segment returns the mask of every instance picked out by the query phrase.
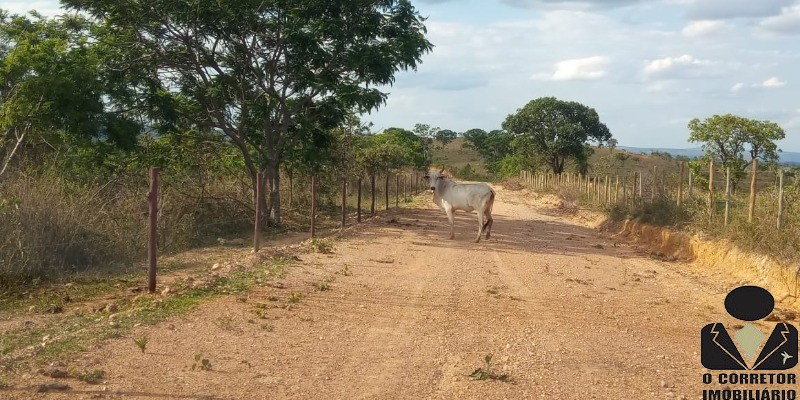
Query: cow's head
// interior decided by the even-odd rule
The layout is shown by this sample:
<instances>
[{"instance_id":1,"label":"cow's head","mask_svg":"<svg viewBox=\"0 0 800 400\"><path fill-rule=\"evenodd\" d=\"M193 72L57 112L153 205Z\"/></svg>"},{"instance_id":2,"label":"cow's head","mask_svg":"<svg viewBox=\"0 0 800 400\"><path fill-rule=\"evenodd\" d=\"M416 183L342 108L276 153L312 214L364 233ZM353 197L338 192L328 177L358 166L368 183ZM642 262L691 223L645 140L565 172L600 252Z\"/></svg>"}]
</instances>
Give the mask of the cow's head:
<instances>
[{"instance_id":1,"label":"cow's head","mask_svg":"<svg viewBox=\"0 0 800 400\"><path fill-rule=\"evenodd\" d=\"M424 177L428 182L431 191L435 191L437 187L446 177L443 169L438 172L434 170L429 171Z\"/></svg>"}]
</instances>

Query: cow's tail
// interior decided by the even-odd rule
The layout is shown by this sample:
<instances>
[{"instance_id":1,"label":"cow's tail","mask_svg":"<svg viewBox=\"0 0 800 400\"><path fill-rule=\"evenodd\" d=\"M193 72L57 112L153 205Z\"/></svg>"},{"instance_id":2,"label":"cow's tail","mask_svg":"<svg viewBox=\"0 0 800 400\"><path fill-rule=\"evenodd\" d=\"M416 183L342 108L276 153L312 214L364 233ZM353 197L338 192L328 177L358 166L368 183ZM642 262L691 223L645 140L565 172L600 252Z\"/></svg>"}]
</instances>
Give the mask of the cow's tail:
<instances>
[{"instance_id":1,"label":"cow's tail","mask_svg":"<svg viewBox=\"0 0 800 400\"><path fill-rule=\"evenodd\" d=\"M487 218L486 218L482 229L484 229L485 230L491 221L491 217L493 205L495 198L495 192L493 189L489 189L491 190L491 194L486 208L485 215L489 217Z\"/></svg>"}]
</instances>

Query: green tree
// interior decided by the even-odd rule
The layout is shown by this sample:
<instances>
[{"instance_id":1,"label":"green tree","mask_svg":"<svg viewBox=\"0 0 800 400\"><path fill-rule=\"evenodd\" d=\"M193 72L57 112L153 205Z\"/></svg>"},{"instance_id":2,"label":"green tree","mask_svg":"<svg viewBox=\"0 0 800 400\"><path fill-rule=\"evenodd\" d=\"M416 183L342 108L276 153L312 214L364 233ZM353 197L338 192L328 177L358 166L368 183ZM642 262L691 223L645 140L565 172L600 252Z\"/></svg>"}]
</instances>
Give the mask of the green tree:
<instances>
[{"instance_id":1,"label":"green tree","mask_svg":"<svg viewBox=\"0 0 800 400\"><path fill-rule=\"evenodd\" d=\"M603 143L611 139L611 134L605 124L600 122L598 114L594 109L576 102L566 102L550 96L533 100L515 113L508 116L501 127L515 136L514 145L515 150L531 158L540 158L556 173L561 173L564 169L566 159L575 158L578 164L584 163L588 158L586 147L587 142Z\"/></svg>"},{"instance_id":2,"label":"green tree","mask_svg":"<svg viewBox=\"0 0 800 400\"><path fill-rule=\"evenodd\" d=\"M243 155L245 167L253 182L258 171L266 170L270 217L277 224L281 222L280 167L289 154L317 157L313 153L327 151L331 133L352 111L365 112L383 105L388 94L378 88L393 83L396 71L415 68L432 46L425 36L424 20L407 0L371 0L361 1L333 0L243 0L197 1L157 0L145 2L134 0L107 1L63 0L67 6L97 18L103 26L107 44L117 52L108 62L119 71L148 71L158 82L146 81L136 87L144 100L167 89L179 98L180 110L196 124L209 127L227 136Z\"/></svg>"},{"instance_id":3,"label":"green tree","mask_svg":"<svg viewBox=\"0 0 800 400\"><path fill-rule=\"evenodd\" d=\"M476 150L484 159L488 171L492 173L497 173L504 169L500 165L501 160L513 153L512 142L514 137L511 133L501 130L495 130L488 132L481 129L470 129L463 134L466 141L465 145ZM515 163L519 160L514 160Z\"/></svg>"},{"instance_id":4,"label":"green tree","mask_svg":"<svg viewBox=\"0 0 800 400\"><path fill-rule=\"evenodd\" d=\"M457 133L451 130L446 129L442 129L437 131L434 136L435 139L441 142L445 146L449 143L453 141L457 137Z\"/></svg>"},{"instance_id":5,"label":"green tree","mask_svg":"<svg viewBox=\"0 0 800 400\"><path fill-rule=\"evenodd\" d=\"M379 134L359 137L356 143L356 150L357 164L363 167L370 180L371 194L371 214L375 213L376 194L376 178L379 173L398 169L406 166L415 165L420 162L420 151L422 139L418 137L411 132L400 128L390 128Z\"/></svg>"},{"instance_id":6,"label":"green tree","mask_svg":"<svg viewBox=\"0 0 800 400\"><path fill-rule=\"evenodd\" d=\"M731 174L731 182L734 189L745 174L745 169L756 158L768 163L776 162L778 158L778 150L775 141L785 138L785 133L777 124L767 121L753 120L730 114L715 115L702 121L697 118L692 119L688 125L690 131L689 142L701 142L705 155L706 160L712 159L721 162L723 168L730 168ZM744 159L745 149L749 146L750 162Z\"/></svg>"},{"instance_id":7,"label":"green tree","mask_svg":"<svg viewBox=\"0 0 800 400\"><path fill-rule=\"evenodd\" d=\"M464 132L462 135L465 139L465 141L462 146L466 148L470 148L476 150L482 148L488 134L484 129L474 128Z\"/></svg>"},{"instance_id":8,"label":"green tree","mask_svg":"<svg viewBox=\"0 0 800 400\"><path fill-rule=\"evenodd\" d=\"M417 136L415 133L401 128L390 128L375 136L380 143L387 143L397 145L403 149L404 159L396 168L409 166L418 169L424 169L428 167L431 162L430 139Z\"/></svg>"},{"instance_id":9,"label":"green tree","mask_svg":"<svg viewBox=\"0 0 800 400\"><path fill-rule=\"evenodd\" d=\"M781 150L777 148L775 141L781 140L785 138L785 132L778 124L768 121L748 120L745 132L745 141L749 146L750 163L757 159L769 164L778 162L779 158L778 154Z\"/></svg>"},{"instance_id":10,"label":"green tree","mask_svg":"<svg viewBox=\"0 0 800 400\"><path fill-rule=\"evenodd\" d=\"M63 16L57 19L47 19L33 12L30 18L23 16L10 16L0 9L0 177L16 157L26 148L42 144L52 149L64 142L85 147L113 149L133 147L142 127L130 119L126 113L114 107L117 99L108 82L104 81L97 48L90 39L91 22L77 16Z\"/></svg>"}]
</instances>

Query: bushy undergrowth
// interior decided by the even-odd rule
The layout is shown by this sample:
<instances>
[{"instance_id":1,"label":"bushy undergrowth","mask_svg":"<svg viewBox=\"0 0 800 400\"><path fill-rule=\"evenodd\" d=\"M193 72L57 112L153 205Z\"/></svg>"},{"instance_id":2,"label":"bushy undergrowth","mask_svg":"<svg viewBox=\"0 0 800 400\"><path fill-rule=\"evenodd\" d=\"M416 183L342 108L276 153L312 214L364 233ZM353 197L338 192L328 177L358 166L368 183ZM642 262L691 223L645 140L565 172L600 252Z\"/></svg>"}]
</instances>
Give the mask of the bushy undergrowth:
<instances>
[{"instance_id":1,"label":"bushy undergrowth","mask_svg":"<svg viewBox=\"0 0 800 400\"><path fill-rule=\"evenodd\" d=\"M26 284L60 279L70 274L85 272L98 273L113 273L126 271L146 256L148 232L147 184L145 179L121 178L102 184L78 184L54 173L18 174L5 176L0 188L0 291ZM240 232L251 225L250 194L245 190L236 190L236 182L224 181L208 183L201 186L167 180L162 188L159 215L159 253L169 253L211 242L218 236L231 232Z\"/></svg>"}]
</instances>

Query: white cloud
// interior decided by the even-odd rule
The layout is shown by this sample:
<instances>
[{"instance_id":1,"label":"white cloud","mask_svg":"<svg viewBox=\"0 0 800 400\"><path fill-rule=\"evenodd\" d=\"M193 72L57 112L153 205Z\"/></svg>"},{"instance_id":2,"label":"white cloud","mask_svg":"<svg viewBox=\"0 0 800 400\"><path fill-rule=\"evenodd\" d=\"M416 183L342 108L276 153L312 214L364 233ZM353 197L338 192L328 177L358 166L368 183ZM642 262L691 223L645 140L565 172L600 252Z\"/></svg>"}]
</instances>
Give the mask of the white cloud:
<instances>
[{"instance_id":1,"label":"white cloud","mask_svg":"<svg viewBox=\"0 0 800 400\"><path fill-rule=\"evenodd\" d=\"M772 88L779 88L784 86L788 83L784 81L782 81L777 77L772 77L768 79L759 84L752 85L755 87Z\"/></svg>"},{"instance_id":2,"label":"white cloud","mask_svg":"<svg viewBox=\"0 0 800 400\"><path fill-rule=\"evenodd\" d=\"M687 6L687 15L690 19L695 20L727 19L740 18L759 18L773 16L779 13L782 8L790 6L796 0L693 0L685 2Z\"/></svg>"},{"instance_id":3,"label":"white cloud","mask_svg":"<svg viewBox=\"0 0 800 400\"><path fill-rule=\"evenodd\" d=\"M651 76L667 74L679 70L710 65L711 61L701 60L687 54L676 57L668 57L649 61L644 68L644 74L647 76Z\"/></svg>"},{"instance_id":4,"label":"white cloud","mask_svg":"<svg viewBox=\"0 0 800 400\"><path fill-rule=\"evenodd\" d=\"M758 27L763 30L770 33L785 34L800 34L800 3L799 3L792 6L783 8L779 15L769 17L759 22Z\"/></svg>"},{"instance_id":5,"label":"white cloud","mask_svg":"<svg viewBox=\"0 0 800 400\"><path fill-rule=\"evenodd\" d=\"M742 90L744 87L744 83L743 83L740 82L733 85L730 90L733 92L737 92Z\"/></svg>"},{"instance_id":6,"label":"white cloud","mask_svg":"<svg viewBox=\"0 0 800 400\"><path fill-rule=\"evenodd\" d=\"M64 13L64 10L60 9L58 2L53 0L29 1L22 1L13 0L9 1L4 1L2 7L0 7L8 11L12 14L28 14L29 11L35 10L47 17L52 17Z\"/></svg>"},{"instance_id":7,"label":"white cloud","mask_svg":"<svg viewBox=\"0 0 800 400\"><path fill-rule=\"evenodd\" d=\"M609 63L609 58L601 56L590 57L577 59L570 59L557 62L554 67L554 72L550 74L537 73L532 76L532 79L543 80L561 81L580 80L592 80L601 78L607 75L606 67Z\"/></svg>"},{"instance_id":8,"label":"white cloud","mask_svg":"<svg viewBox=\"0 0 800 400\"><path fill-rule=\"evenodd\" d=\"M723 33L730 28L729 24L723 21L717 20L700 20L698 21L692 21L689 23L682 29L681 34L686 37L692 38L713 36Z\"/></svg>"}]
</instances>

